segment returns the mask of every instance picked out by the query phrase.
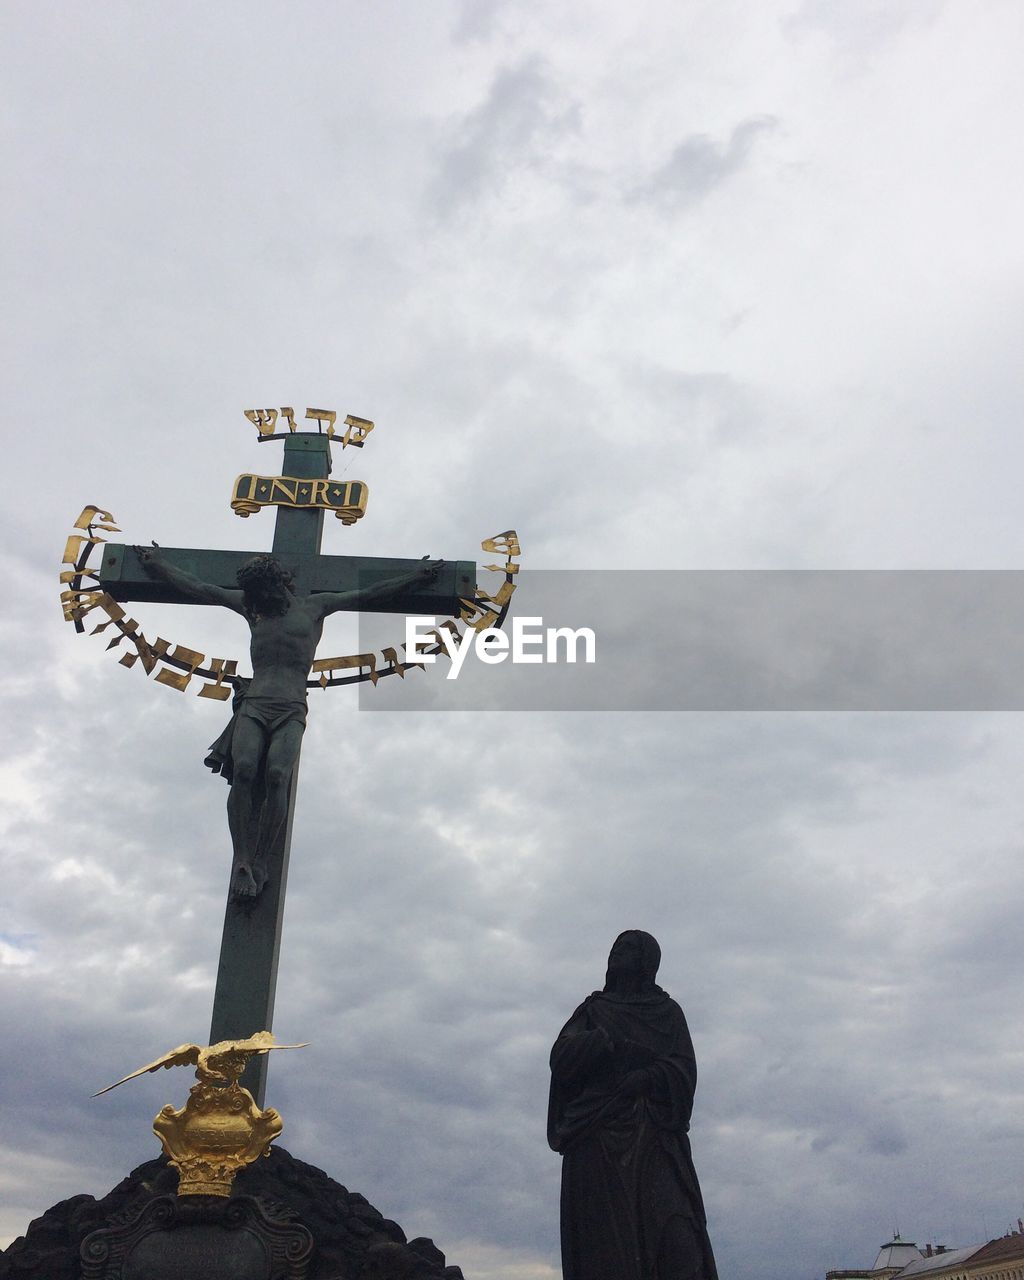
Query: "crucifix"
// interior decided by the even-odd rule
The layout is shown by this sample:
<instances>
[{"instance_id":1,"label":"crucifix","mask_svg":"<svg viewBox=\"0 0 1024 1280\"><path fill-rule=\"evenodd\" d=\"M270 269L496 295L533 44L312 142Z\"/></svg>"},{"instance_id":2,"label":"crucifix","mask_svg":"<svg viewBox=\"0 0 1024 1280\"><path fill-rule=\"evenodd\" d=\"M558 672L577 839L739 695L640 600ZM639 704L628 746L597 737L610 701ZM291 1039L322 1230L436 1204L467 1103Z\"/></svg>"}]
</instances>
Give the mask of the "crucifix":
<instances>
[{"instance_id":1,"label":"crucifix","mask_svg":"<svg viewBox=\"0 0 1024 1280\"><path fill-rule=\"evenodd\" d=\"M232 722L211 748L206 763L230 782L228 812L233 856L209 1042L240 1039L271 1030L302 733L306 722L306 688L324 618L333 612L362 610L453 617L465 616L467 602L476 599L476 563L322 555L323 518L328 510L349 524L365 512L367 489L362 483L330 481L334 412L308 410L307 417L317 417L318 431L298 431L290 415L288 433L273 433L276 411L246 411L265 441L284 440L282 476L244 475L237 480L231 507L245 517L269 504L278 508L271 554L105 544L97 581L109 600L222 605L244 616L251 630L252 681L228 677L234 691ZM252 1059L241 1081L263 1107L267 1055ZM361 446L373 423L351 417L343 443ZM231 696L228 688L221 689L221 672L210 696ZM148 645L136 645L145 660ZM165 684L181 680L169 672ZM131 629L117 618L122 634Z\"/></svg>"}]
</instances>

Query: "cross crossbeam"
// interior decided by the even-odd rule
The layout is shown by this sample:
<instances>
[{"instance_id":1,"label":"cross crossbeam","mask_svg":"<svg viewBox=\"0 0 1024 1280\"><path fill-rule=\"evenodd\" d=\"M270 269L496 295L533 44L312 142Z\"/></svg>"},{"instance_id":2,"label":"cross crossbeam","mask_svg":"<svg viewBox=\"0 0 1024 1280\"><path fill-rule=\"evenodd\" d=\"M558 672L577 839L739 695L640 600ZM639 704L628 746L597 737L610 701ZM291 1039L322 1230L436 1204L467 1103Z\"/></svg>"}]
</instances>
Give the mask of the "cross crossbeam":
<instances>
[{"instance_id":1,"label":"cross crossbeam","mask_svg":"<svg viewBox=\"0 0 1024 1280\"><path fill-rule=\"evenodd\" d=\"M415 570L418 560L395 558L315 555L298 553L278 557L292 573L297 591L303 594L362 591ZM420 583L399 595L376 602L374 612L452 616L459 616L460 599L472 600L475 592L476 563L470 560L443 563L433 581ZM118 544L106 544L99 573L101 587L118 602L200 603L184 599L179 589L146 573L135 547ZM237 572L256 552L161 547L161 556L168 564L210 584L227 589L237 588Z\"/></svg>"}]
</instances>

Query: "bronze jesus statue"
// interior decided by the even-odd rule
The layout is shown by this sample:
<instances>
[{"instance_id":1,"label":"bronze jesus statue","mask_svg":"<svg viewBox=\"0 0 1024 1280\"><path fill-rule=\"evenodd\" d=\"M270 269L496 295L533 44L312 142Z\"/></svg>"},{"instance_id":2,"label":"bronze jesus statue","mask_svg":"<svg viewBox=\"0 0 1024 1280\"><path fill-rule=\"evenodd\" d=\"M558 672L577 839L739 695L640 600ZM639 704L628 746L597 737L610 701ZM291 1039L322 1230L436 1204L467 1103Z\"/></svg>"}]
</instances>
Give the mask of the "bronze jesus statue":
<instances>
[{"instance_id":1,"label":"bronze jesus statue","mask_svg":"<svg viewBox=\"0 0 1024 1280\"><path fill-rule=\"evenodd\" d=\"M233 855L230 897L237 901L255 899L267 881L269 855L281 838L287 818L289 789L306 722L308 677L325 619L331 613L381 603L416 582L434 578L444 561L423 561L417 569L366 589L297 595L289 572L272 554L255 555L237 572L238 589L223 588L203 581L167 563L156 546L135 549L147 573L174 586L182 596L197 603L222 605L245 617L251 631L252 680L237 682L231 722L210 749L206 764L225 777L230 786L227 808Z\"/></svg>"}]
</instances>

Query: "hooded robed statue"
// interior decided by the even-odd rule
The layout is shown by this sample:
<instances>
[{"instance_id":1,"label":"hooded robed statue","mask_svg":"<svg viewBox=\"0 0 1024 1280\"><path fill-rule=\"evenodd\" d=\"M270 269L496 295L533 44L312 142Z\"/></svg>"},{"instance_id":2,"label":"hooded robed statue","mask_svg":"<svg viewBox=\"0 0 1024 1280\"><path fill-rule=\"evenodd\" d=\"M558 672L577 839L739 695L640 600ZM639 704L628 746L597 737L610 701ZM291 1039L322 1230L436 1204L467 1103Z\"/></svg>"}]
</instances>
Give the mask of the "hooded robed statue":
<instances>
[{"instance_id":1,"label":"hooded robed statue","mask_svg":"<svg viewBox=\"0 0 1024 1280\"><path fill-rule=\"evenodd\" d=\"M658 942L646 932L631 930L619 935L610 953L604 990L590 995L566 1023L552 1049L548 1136L550 1147L562 1154L561 1235L563 1280L718 1280L704 1208L687 1136L696 1082L696 1062L683 1010L654 982L661 956Z\"/></svg>"}]
</instances>

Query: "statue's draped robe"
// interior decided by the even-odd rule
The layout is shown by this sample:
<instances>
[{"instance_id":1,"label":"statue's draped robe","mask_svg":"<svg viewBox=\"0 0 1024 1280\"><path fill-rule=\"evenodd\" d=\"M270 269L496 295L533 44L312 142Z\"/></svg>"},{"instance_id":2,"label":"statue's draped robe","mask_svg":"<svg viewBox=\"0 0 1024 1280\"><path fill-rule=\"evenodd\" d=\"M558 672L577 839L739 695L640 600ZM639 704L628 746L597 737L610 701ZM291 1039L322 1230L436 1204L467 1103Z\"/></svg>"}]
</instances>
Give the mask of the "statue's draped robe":
<instances>
[{"instance_id":1,"label":"statue's draped robe","mask_svg":"<svg viewBox=\"0 0 1024 1280\"><path fill-rule=\"evenodd\" d=\"M639 995L593 992L568 1020L552 1050L548 1137L551 1147L563 1155L561 1210L563 1280L716 1280L717 1273L706 1227L706 1217L687 1135L696 1082L696 1062L683 1010L661 989L652 985ZM638 1068L644 1072L644 1091L631 1097L619 1088L625 1076Z\"/></svg>"}]
</instances>

